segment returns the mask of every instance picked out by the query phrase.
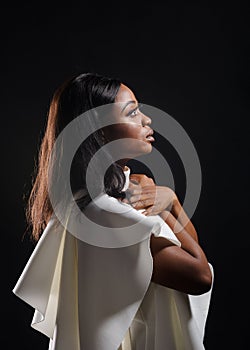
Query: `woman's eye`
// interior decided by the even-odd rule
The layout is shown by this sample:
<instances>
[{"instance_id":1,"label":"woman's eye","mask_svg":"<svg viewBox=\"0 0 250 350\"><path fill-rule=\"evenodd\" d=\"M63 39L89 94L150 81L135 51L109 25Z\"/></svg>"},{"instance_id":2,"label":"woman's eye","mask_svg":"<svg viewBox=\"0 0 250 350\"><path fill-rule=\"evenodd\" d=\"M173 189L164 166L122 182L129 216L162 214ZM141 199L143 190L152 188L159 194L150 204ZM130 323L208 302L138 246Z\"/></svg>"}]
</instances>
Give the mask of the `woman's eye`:
<instances>
[{"instance_id":1,"label":"woman's eye","mask_svg":"<svg viewBox=\"0 0 250 350\"><path fill-rule=\"evenodd\" d=\"M140 112L140 108L142 105L141 104L139 105L134 109L129 112L128 115L129 116L135 117Z\"/></svg>"},{"instance_id":2,"label":"woman's eye","mask_svg":"<svg viewBox=\"0 0 250 350\"><path fill-rule=\"evenodd\" d=\"M138 114L139 108L138 108L134 110L130 113L130 116L136 116Z\"/></svg>"},{"instance_id":3,"label":"woman's eye","mask_svg":"<svg viewBox=\"0 0 250 350\"><path fill-rule=\"evenodd\" d=\"M128 112L127 116L131 117L135 117L138 113L138 107Z\"/></svg>"}]
</instances>

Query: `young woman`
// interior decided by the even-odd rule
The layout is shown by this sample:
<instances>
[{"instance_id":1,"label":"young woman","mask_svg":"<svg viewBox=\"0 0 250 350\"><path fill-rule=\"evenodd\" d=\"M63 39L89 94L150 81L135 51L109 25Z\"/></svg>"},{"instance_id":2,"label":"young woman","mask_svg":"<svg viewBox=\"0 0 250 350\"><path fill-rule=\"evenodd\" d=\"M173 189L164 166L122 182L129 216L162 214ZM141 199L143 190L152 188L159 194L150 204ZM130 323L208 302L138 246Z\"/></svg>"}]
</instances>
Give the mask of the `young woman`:
<instances>
[{"instance_id":1,"label":"young woman","mask_svg":"<svg viewBox=\"0 0 250 350\"><path fill-rule=\"evenodd\" d=\"M36 309L32 326L50 338L49 349L64 350L108 350L127 349L134 350L203 349L203 339L213 280L212 268L198 242L196 230L184 211L174 191L168 187L156 185L153 180L142 174L130 174L130 168L126 165L129 159L151 152L154 139L151 125L153 118L143 114L133 92L118 80L90 73L84 73L65 82L55 93L51 102L46 131L40 149L38 170L29 199L27 218L31 228L32 237L38 243L14 289L14 293ZM74 144L73 161L67 162L71 155L68 151L80 132L80 141L83 129L86 135L81 143ZM70 181L64 176L67 172L61 164L70 164ZM100 155L96 162L91 162L101 149ZM67 182L72 190L68 191ZM70 130L66 136L64 130Z\"/></svg>"}]
</instances>

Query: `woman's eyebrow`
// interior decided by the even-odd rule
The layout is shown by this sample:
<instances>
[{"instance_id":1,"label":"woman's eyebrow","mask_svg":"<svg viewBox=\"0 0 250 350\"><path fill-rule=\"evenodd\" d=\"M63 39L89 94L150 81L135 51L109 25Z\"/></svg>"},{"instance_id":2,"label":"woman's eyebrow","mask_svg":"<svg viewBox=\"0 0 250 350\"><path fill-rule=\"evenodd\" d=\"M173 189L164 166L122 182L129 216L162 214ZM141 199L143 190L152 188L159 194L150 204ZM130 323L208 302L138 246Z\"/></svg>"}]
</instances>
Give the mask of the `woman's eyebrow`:
<instances>
[{"instance_id":1,"label":"woman's eyebrow","mask_svg":"<svg viewBox=\"0 0 250 350\"><path fill-rule=\"evenodd\" d=\"M136 101L135 100L131 100L127 102L126 103L123 107L121 111L122 113L126 107L130 104L136 104Z\"/></svg>"}]
</instances>

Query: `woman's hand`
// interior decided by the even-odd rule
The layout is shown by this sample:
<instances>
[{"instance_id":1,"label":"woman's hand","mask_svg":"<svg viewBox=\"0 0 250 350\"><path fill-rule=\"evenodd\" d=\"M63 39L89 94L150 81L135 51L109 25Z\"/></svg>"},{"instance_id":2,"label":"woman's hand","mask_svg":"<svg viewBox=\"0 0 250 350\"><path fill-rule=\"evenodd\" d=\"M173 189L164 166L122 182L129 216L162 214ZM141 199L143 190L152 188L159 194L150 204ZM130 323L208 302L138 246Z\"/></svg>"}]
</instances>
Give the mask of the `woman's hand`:
<instances>
[{"instance_id":1,"label":"woman's hand","mask_svg":"<svg viewBox=\"0 0 250 350\"><path fill-rule=\"evenodd\" d=\"M144 174L132 174L130 177L130 181L129 186L126 192L126 198L122 200L125 203L130 203L136 210L142 209L146 209L141 213L147 216L150 215L155 215L159 214L166 223L168 223L169 217L170 212L175 218L188 233L198 242L198 236L195 228L193 224L185 212L179 201L177 196L174 191L170 188L165 186L159 186L155 185L153 179L148 177ZM175 232L176 233L180 232L177 224Z\"/></svg>"},{"instance_id":2,"label":"woman's hand","mask_svg":"<svg viewBox=\"0 0 250 350\"><path fill-rule=\"evenodd\" d=\"M171 210L172 206L178 201L177 197L175 193L171 188L164 186L156 186L152 178L150 178L144 174L130 174L130 180L129 187L126 192L126 198L122 200L124 203L128 203L132 205L136 209L146 209L141 214L148 215L156 215L160 213L166 209Z\"/></svg>"}]
</instances>

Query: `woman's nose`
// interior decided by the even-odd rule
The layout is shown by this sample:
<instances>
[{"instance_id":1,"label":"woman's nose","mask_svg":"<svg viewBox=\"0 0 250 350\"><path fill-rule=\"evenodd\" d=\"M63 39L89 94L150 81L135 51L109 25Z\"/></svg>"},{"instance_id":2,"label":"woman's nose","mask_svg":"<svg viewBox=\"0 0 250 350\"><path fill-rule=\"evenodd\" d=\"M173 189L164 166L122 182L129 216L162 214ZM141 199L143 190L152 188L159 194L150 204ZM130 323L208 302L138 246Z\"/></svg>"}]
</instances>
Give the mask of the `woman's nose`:
<instances>
[{"instance_id":1,"label":"woman's nose","mask_svg":"<svg viewBox=\"0 0 250 350\"><path fill-rule=\"evenodd\" d=\"M148 125L150 125L152 122L151 118L143 114L143 117L142 122L143 126Z\"/></svg>"}]
</instances>

